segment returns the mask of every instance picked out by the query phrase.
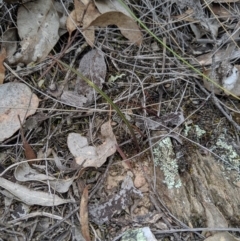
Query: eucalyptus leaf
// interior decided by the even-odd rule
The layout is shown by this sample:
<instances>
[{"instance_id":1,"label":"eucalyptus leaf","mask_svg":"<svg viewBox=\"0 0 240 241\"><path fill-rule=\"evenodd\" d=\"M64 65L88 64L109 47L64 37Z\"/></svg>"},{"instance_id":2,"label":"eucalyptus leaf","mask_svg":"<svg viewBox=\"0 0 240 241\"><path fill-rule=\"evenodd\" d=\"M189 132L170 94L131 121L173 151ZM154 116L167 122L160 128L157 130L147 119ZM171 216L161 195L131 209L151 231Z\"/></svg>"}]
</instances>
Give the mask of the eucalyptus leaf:
<instances>
[{"instance_id":1,"label":"eucalyptus leaf","mask_svg":"<svg viewBox=\"0 0 240 241\"><path fill-rule=\"evenodd\" d=\"M20 184L11 182L1 177L0 178L0 186L8 191L13 194L16 198L20 200L26 204L31 205L52 206L62 205L61 204L73 202L72 200L68 199L63 199L56 195L57 194L52 194L41 191L37 191L33 190L30 189L25 186L21 185Z\"/></svg>"}]
</instances>

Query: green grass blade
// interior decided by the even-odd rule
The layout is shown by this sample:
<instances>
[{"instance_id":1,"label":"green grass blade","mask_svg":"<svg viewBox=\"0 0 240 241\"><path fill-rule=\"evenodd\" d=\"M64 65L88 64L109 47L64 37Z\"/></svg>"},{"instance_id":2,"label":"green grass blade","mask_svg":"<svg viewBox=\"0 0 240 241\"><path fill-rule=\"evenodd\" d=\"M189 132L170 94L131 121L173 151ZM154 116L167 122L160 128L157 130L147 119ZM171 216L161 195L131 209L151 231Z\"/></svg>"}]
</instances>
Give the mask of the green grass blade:
<instances>
[{"instance_id":1,"label":"green grass blade","mask_svg":"<svg viewBox=\"0 0 240 241\"><path fill-rule=\"evenodd\" d=\"M95 89L95 91L99 93L112 107L118 114L125 123L127 126L132 136L134 142L137 148L140 149L136 136L132 127L128 120L127 120L125 116L114 102L96 85L90 80L87 78L81 73L75 69L71 67L67 64L61 61L56 59L57 61L68 69L75 73L78 76L84 80L90 86Z\"/></svg>"}]
</instances>

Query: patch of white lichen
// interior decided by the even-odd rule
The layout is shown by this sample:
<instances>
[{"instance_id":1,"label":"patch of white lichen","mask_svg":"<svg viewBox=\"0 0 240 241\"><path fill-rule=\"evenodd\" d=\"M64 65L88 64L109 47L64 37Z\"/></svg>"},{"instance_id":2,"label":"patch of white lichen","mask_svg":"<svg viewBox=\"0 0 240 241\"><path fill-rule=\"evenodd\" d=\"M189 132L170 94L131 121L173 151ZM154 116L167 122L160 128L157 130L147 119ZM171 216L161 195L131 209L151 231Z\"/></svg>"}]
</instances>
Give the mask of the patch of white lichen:
<instances>
[{"instance_id":1,"label":"patch of white lichen","mask_svg":"<svg viewBox=\"0 0 240 241\"><path fill-rule=\"evenodd\" d=\"M190 130L194 130L194 132L198 138L202 137L202 134L203 136L206 132L206 131L201 129L198 125L192 125L190 126L185 124L184 133L185 136L188 136Z\"/></svg>"},{"instance_id":2,"label":"patch of white lichen","mask_svg":"<svg viewBox=\"0 0 240 241\"><path fill-rule=\"evenodd\" d=\"M225 166L227 170L231 170L233 169L239 171L240 169L240 157L238 153L236 152L234 146L230 143L234 141L230 138L229 136L227 141L226 136L226 130L223 130L223 134L220 135L217 140L215 144L210 150L218 155L224 162ZM197 137L199 138L206 133L206 131L201 129L199 126L195 125L185 125L184 131L184 135L186 136L193 130Z\"/></svg>"},{"instance_id":3,"label":"patch of white lichen","mask_svg":"<svg viewBox=\"0 0 240 241\"><path fill-rule=\"evenodd\" d=\"M195 130L198 138L202 137L205 133L206 135L206 131L201 129L198 125L193 126L195 127Z\"/></svg>"},{"instance_id":4,"label":"patch of white lichen","mask_svg":"<svg viewBox=\"0 0 240 241\"><path fill-rule=\"evenodd\" d=\"M239 170L240 166L240 157L231 144L228 144L228 143L226 139L224 134L221 134L218 139L216 143L217 148L221 148L221 152L220 157L223 159L228 161L230 165L228 166L230 167L226 169L233 169Z\"/></svg>"},{"instance_id":5,"label":"patch of white lichen","mask_svg":"<svg viewBox=\"0 0 240 241\"><path fill-rule=\"evenodd\" d=\"M166 137L155 145L153 149L154 161L155 166L159 166L161 170L162 170L164 174L164 178L165 178L163 182L167 185L168 189L177 188L181 187L182 183L178 173L178 167L177 160L176 160L171 141L170 137Z\"/></svg>"}]
</instances>

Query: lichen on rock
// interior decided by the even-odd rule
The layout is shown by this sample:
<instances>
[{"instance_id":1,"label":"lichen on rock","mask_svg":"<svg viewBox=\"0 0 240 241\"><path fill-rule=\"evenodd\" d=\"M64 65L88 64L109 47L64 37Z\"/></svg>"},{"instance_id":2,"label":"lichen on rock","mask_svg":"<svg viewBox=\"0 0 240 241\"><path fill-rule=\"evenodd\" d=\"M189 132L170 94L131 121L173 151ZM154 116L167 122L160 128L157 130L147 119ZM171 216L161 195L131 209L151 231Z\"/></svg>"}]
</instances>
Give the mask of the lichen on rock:
<instances>
[{"instance_id":1,"label":"lichen on rock","mask_svg":"<svg viewBox=\"0 0 240 241\"><path fill-rule=\"evenodd\" d=\"M224 134L221 134L218 139L216 143L217 148L220 149L221 152L220 157L223 159L228 161L229 162L224 164L227 164L227 169L230 170L232 169L239 170L240 166L240 158L239 154L235 151L234 147L230 144L229 145Z\"/></svg>"},{"instance_id":2,"label":"lichen on rock","mask_svg":"<svg viewBox=\"0 0 240 241\"><path fill-rule=\"evenodd\" d=\"M154 160L154 165L156 166L160 166L160 169L163 171L165 179L162 181L167 185L168 189L177 188L178 188L182 185L181 180L178 173L178 167L177 160L174 153L170 137L167 137L162 140L158 141L153 150Z\"/></svg>"}]
</instances>

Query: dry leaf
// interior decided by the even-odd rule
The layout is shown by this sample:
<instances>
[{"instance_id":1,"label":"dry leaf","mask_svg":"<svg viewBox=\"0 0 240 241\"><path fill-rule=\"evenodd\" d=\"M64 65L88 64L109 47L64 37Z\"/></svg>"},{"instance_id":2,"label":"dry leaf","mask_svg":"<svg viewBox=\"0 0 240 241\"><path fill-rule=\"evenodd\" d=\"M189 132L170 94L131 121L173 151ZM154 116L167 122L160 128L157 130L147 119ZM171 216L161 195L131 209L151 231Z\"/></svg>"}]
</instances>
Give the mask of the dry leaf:
<instances>
[{"instance_id":1,"label":"dry leaf","mask_svg":"<svg viewBox=\"0 0 240 241\"><path fill-rule=\"evenodd\" d=\"M88 27L92 21L94 21L100 14L98 10L96 8L93 2L91 2L87 5L87 9L83 19L83 27L84 31L82 33L88 44L92 47L94 46L95 34L95 30L94 26L90 27Z\"/></svg>"},{"instance_id":2,"label":"dry leaf","mask_svg":"<svg viewBox=\"0 0 240 241\"><path fill-rule=\"evenodd\" d=\"M104 54L100 51L96 49L93 49L84 55L80 62L79 68L78 71L83 75L90 80L101 89L102 89L102 85L105 81L106 73L107 70L104 58ZM90 86L86 83L87 82L79 77L78 78L76 82L75 91L75 92L82 96L86 97L89 104L93 101L95 90Z\"/></svg>"},{"instance_id":3,"label":"dry leaf","mask_svg":"<svg viewBox=\"0 0 240 241\"><path fill-rule=\"evenodd\" d=\"M5 48L7 53L7 58L11 58L16 51L17 49L17 28L9 28L4 32L1 40L2 48Z\"/></svg>"},{"instance_id":4,"label":"dry leaf","mask_svg":"<svg viewBox=\"0 0 240 241\"><path fill-rule=\"evenodd\" d=\"M5 68L3 64L4 61L6 57L7 53L6 54L6 49L4 48L2 48L0 55L0 84L3 84L5 76Z\"/></svg>"},{"instance_id":5,"label":"dry leaf","mask_svg":"<svg viewBox=\"0 0 240 241\"><path fill-rule=\"evenodd\" d=\"M96 8L93 2L91 2L88 4L83 4L81 1L75 0L75 10L72 11L67 20L67 27L70 34L74 31L77 27L82 25L84 29L85 28L95 19L100 15L99 11ZM84 30L82 33L88 43L92 48L94 43L95 37L95 31L94 27L90 27L90 28Z\"/></svg>"},{"instance_id":6,"label":"dry leaf","mask_svg":"<svg viewBox=\"0 0 240 241\"><path fill-rule=\"evenodd\" d=\"M141 45L143 37L141 32L139 29L137 24L128 16L120 12L115 11L111 12L108 12L101 15L94 20L88 27L93 26L105 27L109 25L117 25L123 35L133 43L138 45L139 46Z\"/></svg>"},{"instance_id":7,"label":"dry leaf","mask_svg":"<svg viewBox=\"0 0 240 241\"><path fill-rule=\"evenodd\" d=\"M35 191L30 189L25 186L15 183L9 181L1 177L0 178L0 186L8 191L16 197L16 198L29 205L53 206L55 206L60 205L65 203L74 202L71 200L67 199L63 199L58 196L54 194L51 194L40 191Z\"/></svg>"},{"instance_id":8,"label":"dry leaf","mask_svg":"<svg viewBox=\"0 0 240 241\"><path fill-rule=\"evenodd\" d=\"M17 180L21 182L32 181L43 181L50 180L48 181L55 180L57 179L48 175L43 174L34 169L27 163L20 163L16 168L14 172L14 176L16 179Z\"/></svg>"},{"instance_id":9,"label":"dry leaf","mask_svg":"<svg viewBox=\"0 0 240 241\"><path fill-rule=\"evenodd\" d=\"M15 179L22 182L31 181L37 181L45 183L47 185L49 184L53 190L54 190L60 193L64 193L68 191L73 182L75 177L70 178L66 179L61 179L53 177L43 174L32 168L30 166L28 163L22 163L15 169L14 173Z\"/></svg>"},{"instance_id":10,"label":"dry leaf","mask_svg":"<svg viewBox=\"0 0 240 241\"><path fill-rule=\"evenodd\" d=\"M21 39L21 51L13 56L13 58L9 59L9 63L19 63L19 62L27 64L31 62L39 62L45 58L52 49L57 42L59 38L58 32L60 27L60 21L58 13L51 0L39 0L37 1L30 1L19 7L17 17L18 33Z\"/></svg>"},{"instance_id":11,"label":"dry leaf","mask_svg":"<svg viewBox=\"0 0 240 241\"><path fill-rule=\"evenodd\" d=\"M83 31L82 33L87 43L92 47L94 47L95 35L95 28L93 27L89 27L89 28Z\"/></svg>"},{"instance_id":12,"label":"dry leaf","mask_svg":"<svg viewBox=\"0 0 240 241\"><path fill-rule=\"evenodd\" d=\"M105 162L107 158L116 152L116 143L117 145L116 139L112 131L112 130L111 126L109 122L107 122L102 125L101 129L101 133L105 140L103 144L98 146L98 147L89 146L88 143L87 138L84 137L79 134L75 133L69 133L67 143L71 153L73 154L76 159L76 163L79 165L83 165L83 167L87 167L91 166L94 167L98 167L102 166Z\"/></svg>"},{"instance_id":13,"label":"dry leaf","mask_svg":"<svg viewBox=\"0 0 240 241\"><path fill-rule=\"evenodd\" d=\"M81 0L74 0L75 12L75 17L78 23L81 24L81 23L83 19L83 15L85 10L85 6L82 2Z\"/></svg>"},{"instance_id":14,"label":"dry leaf","mask_svg":"<svg viewBox=\"0 0 240 241\"><path fill-rule=\"evenodd\" d=\"M74 0L74 4L75 8L70 14L67 19L67 23L66 23L69 34L71 35L74 30L76 30L76 28L82 25L83 16L85 9L85 5L79 0Z\"/></svg>"},{"instance_id":15,"label":"dry leaf","mask_svg":"<svg viewBox=\"0 0 240 241\"><path fill-rule=\"evenodd\" d=\"M95 38L95 26L104 27L111 25L117 25L124 36L134 43L140 45L142 41L142 35L137 25L132 18L128 11L118 3L116 0L112 1L103 2L99 1L96 1L97 9L93 1L86 4L80 3L75 4L75 11L71 13L68 19L67 23L68 29L71 34L76 28L76 26L80 26L81 23L78 21L82 21L83 30L82 33L86 40L89 45L93 47ZM100 11L99 13L98 8Z\"/></svg>"},{"instance_id":16,"label":"dry leaf","mask_svg":"<svg viewBox=\"0 0 240 241\"><path fill-rule=\"evenodd\" d=\"M91 0L80 0L84 5L88 5Z\"/></svg>"},{"instance_id":17,"label":"dry leaf","mask_svg":"<svg viewBox=\"0 0 240 241\"><path fill-rule=\"evenodd\" d=\"M67 29L69 33L70 37L72 33L75 29L76 30L77 27L81 25L79 24L81 23L77 22L76 10L73 10L69 15L67 19L67 24L66 22Z\"/></svg>"},{"instance_id":18,"label":"dry leaf","mask_svg":"<svg viewBox=\"0 0 240 241\"><path fill-rule=\"evenodd\" d=\"M92 2L90 2L90 3L86 5L86 12L83 19L83 28L84 28L90 25L90 23L94 20L99 16L100 16L100 14L97 8L96 8L94 3Z\"/></svg>"},{"instance_id":19,"label":"dry leaf","mask_svg":"<svg viewBox=\"0 0 240 241\"><path fill-rule=\"evenodd\" d=\"M20 116L21 120L35 113L39 103L37 96L31 92L30 88L24 84L20 83L7 83L0 86L0 125L0 142L10 137L20 128L20 124L18 119L18 115Z\"/></svg>"},{"instance_id":20,"label":"dry leaf","mask_svg":"<svg viewBox=\"0 0 240 241\"><path fill-rule=\"evenodd\" d=\"M24 135L23 128L20 117L18 116L19 121L20 125L20 131L23 144L26 160L36 159L37 158L35 153L34 151L27 141Z\"/></svg>"},{"instance_id":21,"label":"dry leaf","mask_svg":"<svg viewBox=\"0 0 240 241\"><path fill-rule=\"evenodd\" d=\"M80 218L81 228L82 234L86 241L91 241L89 229L88 222L88 186L86 186L83 191L80 204Z\"/></svg>"},{"instance_id":22,"label":"dry leaf","mask_svg":"<svg viewBox=\"0 0 240 241\"><path fill-rule=\"evenodd\" d=\"M99 0L95 0L95 4L97 8L101 14L108 12L117 11L117 12L121 12L127 16L130 16L128 17L132 18L131 14L130 14L118 0L105 1Z\"/></svg>"},{"instance_id":23,"label":"dry leaf","mask_svg":"<svg viewBox=\"0 0 240 241\"><path fill-rule=\"evenodd\" d=\"M83 105L87 103L87 98L85 96L81 95L79 95L75 92L71 91L63 91L62 95L61 96L61 101L68 105L78 107L80 107L85 106Z\"/></svg>"},{"instance_id":24,"label":"dry leaf","mask_svg":"<svg viewBox=\"0 0 240 241\"><path fill-rule=\"evenodd\" d=\"M59 24L60 22L59 31L58 29L59 36L61 36L67 32L67 27L66 25L68 16L66 14L66 10L63 4L59 2L55 1L53 1L54 7L59 17ZM28 1L30 0L26 0Z\"/></svg>"}]
</instances>

